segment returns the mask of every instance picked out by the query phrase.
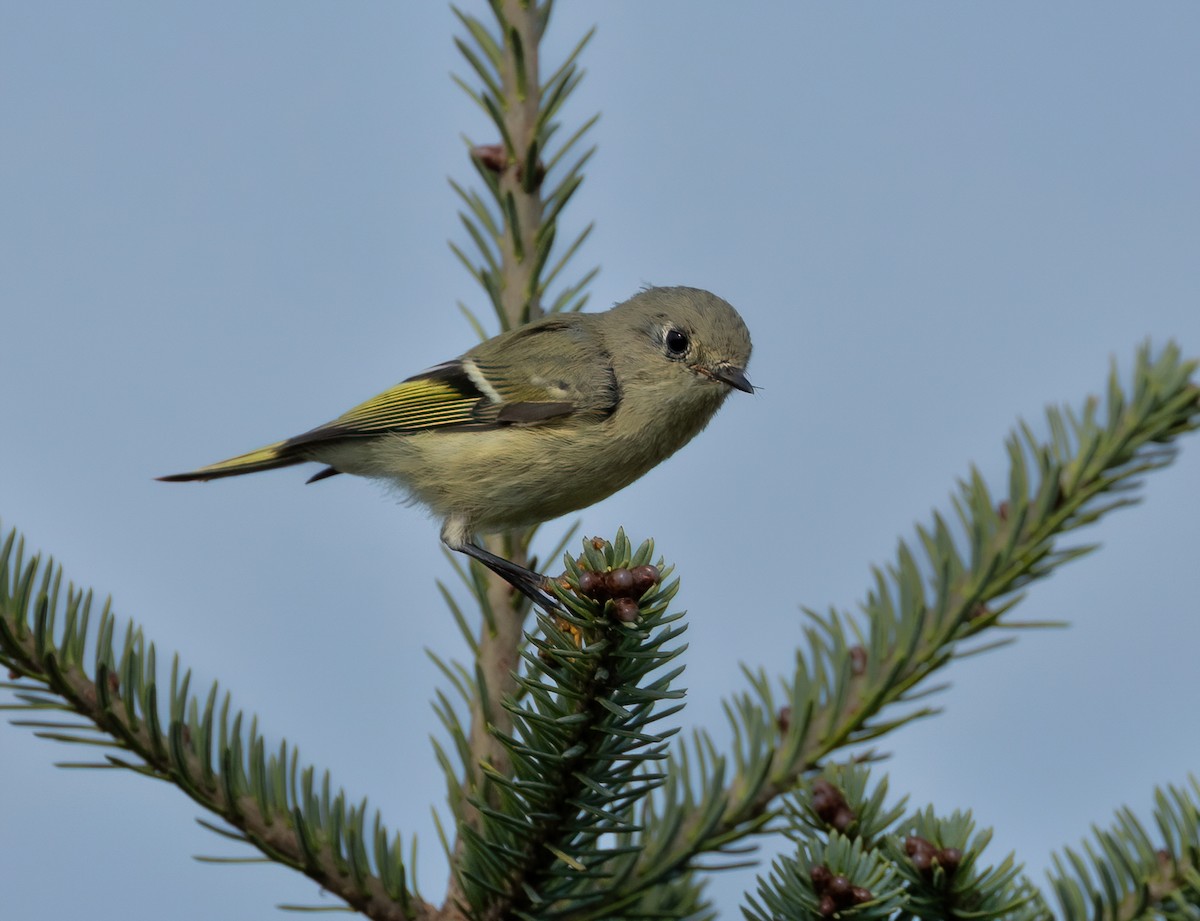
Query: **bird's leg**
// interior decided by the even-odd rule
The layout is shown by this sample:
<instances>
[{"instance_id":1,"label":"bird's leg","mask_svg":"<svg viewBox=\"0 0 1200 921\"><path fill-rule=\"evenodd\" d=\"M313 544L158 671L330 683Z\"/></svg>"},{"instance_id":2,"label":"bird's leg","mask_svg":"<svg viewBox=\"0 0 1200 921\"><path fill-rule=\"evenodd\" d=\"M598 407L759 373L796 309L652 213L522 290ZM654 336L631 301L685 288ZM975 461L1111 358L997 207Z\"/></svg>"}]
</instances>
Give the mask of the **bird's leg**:
<instances>
[{"instance_id":1,"label":"bird's leg","mask_svg":"<svg viewBox=\"0 0 1200 921\"><path fill-rule=\"evenodd\" d=\"M547 577L490 552L475 543L472 524L468 517L452 513L442 524L441 539L451 549L463 553L477 561L504 580L548 613L557 614L562 612L562 607L547 589Z\"/></svg>"},{"instance_id":2,"label":"bird's leg","mask_svg":"<svg viewBox=\"0 0 1200 921\"><path fill-rule=\"evenodd\" d=\"M465 541L456 546L447 542L453 549L463 553L476 560L500 577L548 613L556 614L562 612L562 607L554 596L546 590L547 577L490 552L470 541Z\"/></svg>"}]
</instances>

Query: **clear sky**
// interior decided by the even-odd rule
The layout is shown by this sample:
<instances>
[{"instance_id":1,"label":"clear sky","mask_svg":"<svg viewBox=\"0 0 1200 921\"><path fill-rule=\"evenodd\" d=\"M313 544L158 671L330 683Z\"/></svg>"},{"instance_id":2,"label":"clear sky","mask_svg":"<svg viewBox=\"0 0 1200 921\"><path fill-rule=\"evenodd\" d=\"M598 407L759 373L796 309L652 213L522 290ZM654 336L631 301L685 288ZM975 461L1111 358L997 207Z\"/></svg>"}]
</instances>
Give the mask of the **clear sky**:
<instances>
[{"instance_id":1,"label":"clear sky","mask_svg":"<svg viewBox=\"0 0 1200 921\"><path fill-rule=\"evenodd\" d=\"M421 881L440 898L445 874L430 815L443 786L426 738L440 731L428 704L441 680L422 649L460 657L463 646L433 584L451 577L432 521L349 476L306 488L295 470L198 487L152 480L302 431L474 342L454 303L486 305L445 244L464 237L446 178L471 179L460 134L491 142L482 118L452 82L454 17L441 3L60 2L0 5L0 518L141 624L165 661L178 649L201 685L218 677L274 740L284 736L356 798L368 793L391 826L422 841ZM743 686L739 662L786 673L803 622L798 606L852 608L901 537L939 508L971 462L1003 484L1003 436L1020 415L1041 426L1042 406L1100 393L1112 355L1125 367L1146 336L1200 356L1200 6L1189 2L722 4L664 1L562 5L544 52L553 65L594 21L599 26L568 120L604 112L593 137L600 148L566 223L598 222L576 269L601 264L590 305L603 309L647 283L706 286L738 306L755 337L754 398L735 393L701 438L632 487L580 515L585 534L651 536L679 568L690 621L686 721L727 737L719 700ZM1085 534L1104 548L1033 589L1020 614L1074 623L952 668L944 714L888 738L891 789L996 826L990 861L1013 849L1039 882L1050 854L1126 803L1148 816L1151 789L1200 769L1200 733L1196 733L1200 439L1189 437L1177 465L1147 482L1144 502ZM188 855L238 852L191 821L200 811L172 788L114 772L58 772L50 762L82 755L0 724L0 887L5 918L263 919L277 902L319 902L311 883L278 868L201 866ZM753 873L721 877L711 891L729 919ZM568 524L545 526L543 554Z\"/></svg>"}]
</instances>

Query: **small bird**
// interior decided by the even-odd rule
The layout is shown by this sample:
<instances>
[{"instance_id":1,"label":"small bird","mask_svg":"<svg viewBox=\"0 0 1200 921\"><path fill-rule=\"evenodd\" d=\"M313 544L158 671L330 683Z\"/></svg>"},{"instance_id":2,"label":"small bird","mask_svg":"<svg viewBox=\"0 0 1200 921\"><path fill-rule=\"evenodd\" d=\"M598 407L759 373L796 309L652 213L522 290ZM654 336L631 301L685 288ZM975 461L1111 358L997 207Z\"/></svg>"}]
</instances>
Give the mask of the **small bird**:
<instances>
[{"instance_id":1,"label":"small bird","mask_svg":"<svg viewBox=\"0 0 1200 921\"><path fill-rule=\"evenodd\" d=\"M310 483L344 472L387 481L443 519L441 538L448 547L474 558L543 607L555 607L542 575L487 551L476 543L476 535L537 524L594 504L632 482L682 447L705 427L732 389L754 393L745 373L752 345L745 322L729 303L707 291L688 287L649 287L604 313L551 314L482 342L459 357L406 380L327 423L302 434L189 472L159 478L165 481L203 481L316 461L327 466L308 479Z\"/></svg>"}]
</instances>

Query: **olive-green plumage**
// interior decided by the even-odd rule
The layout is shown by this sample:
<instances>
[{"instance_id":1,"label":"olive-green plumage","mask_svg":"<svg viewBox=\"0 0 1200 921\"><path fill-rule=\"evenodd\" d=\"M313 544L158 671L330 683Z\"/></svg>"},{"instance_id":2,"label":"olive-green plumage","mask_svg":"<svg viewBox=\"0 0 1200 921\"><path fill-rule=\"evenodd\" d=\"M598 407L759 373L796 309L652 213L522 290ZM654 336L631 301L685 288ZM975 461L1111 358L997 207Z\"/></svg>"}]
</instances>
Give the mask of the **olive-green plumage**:
<instances>
[{"instance_id":1,"label":"olive-green plumage","mask_svg":"<svg viewBox=\"0 0 1200 921\"><path fill-rule=\"evenodd\" d=\"M206 480L314 461L327 465L313 480L341 472L387 480L443 518L442 538L455 550L475 549L472 535L538 523L592 504L629 484L683 446L705 426L733 388L753 392L744 374L751 350L750 335L740 316L726 301L695 287L649 288L604 313L551 315L484 341L458 358L409 379L308 433L165 480Z\"/></svg>"}]
</instances>

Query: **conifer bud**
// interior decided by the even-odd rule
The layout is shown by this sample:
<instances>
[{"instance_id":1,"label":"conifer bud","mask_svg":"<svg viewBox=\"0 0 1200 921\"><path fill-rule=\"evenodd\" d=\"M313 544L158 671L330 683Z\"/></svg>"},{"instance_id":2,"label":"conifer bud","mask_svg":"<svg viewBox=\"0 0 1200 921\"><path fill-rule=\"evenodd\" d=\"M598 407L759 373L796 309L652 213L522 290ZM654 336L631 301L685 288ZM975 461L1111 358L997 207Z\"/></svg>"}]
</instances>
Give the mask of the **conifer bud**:
<instances>
[{"instance_id":1,"label":"conifer bud","mask_svg":"<svg viewBox=\"0 0 1200 921\"><path fill-rule=\"evenodd\" d=\"M935 856L937 863L941 866L948 876L953 876L961 864L962 858L962 850L955 848L943 848L937 852Z\"/></svg>"},{"instance_id":2,"label":"conifer bud","mask_svg":"<svg viewBox=\"0 0 1200 921\"><path fill-rule=\"evenodd\" d=\"M629 598L618 598L613 602L614 614L618 620L624 623L633 623L638 619L640 612L637 602Z\"/></svg>"},{"instance_id":3,"label":"conifer bud","mask_svg":"<svg viewBox=\"0 0 1200 921\"><path fill-rule=\"evenodd\" d=\"M810 877L815 892L822 893L827 889L832 876L831 872L826 865L815 865L810 870Z\"/></svg>"},{"instance_id":4,"label":"conifer bud","mask_svg":"<svg viewBox=\"0 0 1200 921\"><path fill-rule=\"evenodd\" d=\"M580 594L598 601L607 600L608 594L604 574L589 570L581 570L578 579L578 589Z\"/></svg>"},{"instance_id":5,"label":"conifer bud","mask_svg":"<svg viewBox=\"0 0 1200 921\"><path fill-rule=\"evenodd\" d=\"M864 647L860 645L853 645L849 650L851 665L851 671L854 676L860 676L865 673L867 660L867 653Z\"/></svg>"},{"instance_id":6,"label":"conifer bud","mask_svg":"<svg viewBox=\"0 0 1200 921\"><path fill-rule=\"evenodd\" d=\"M842 875L836 875L831 878L827 891L839 905L845 905L850 895L853 888L848 878Z\"/></svg>"},{"instance_id":7,"label":"conifer bud","mask_svg":"<svg viewBox=\"0 0 1200 921\"><path fill-rule=\"evenodd\" d=\"M785 733L789 730L792 713L792 708L787 706L780 708L776 717L776 723L781 733Z\"/></svg>"},{"instance_id":8,"label":"conifer bud","mask_svg":"<svg viewBox=\"0 0 1200 921\"><path fill-rule=\"evenodd\" d=\"M606 573L606 585L609 592L614 598L627 598L631 596L634 584L633 574L626 568L618 568Z\"/></svg>"},{"instance_id":9,"label":"conifer bud","mask_svg":"<svg viewBox=\"0 0 1200 921\"><path fill-rule=\"evenodd\" d=\"M498 174L504 171L507 165L507 159L503 144L495 144L479 145L471 149L471 157L490 172Z\"/></svg>"},{"instance_id":10,"label":"conifer bud","mask_svg":"<svg viewBox=\"0 0 1200 921\"><path fill-rule=\"evenodd\" d=\"M905 839L905 851L909 856L914 867L924 878L929 878L932 874L934 858L937 854L937 848L928 840L915 836L910 836Z\"/></svg>"},{"instance_id":11,"label":"conifer bud","mask_svg":"<svg viewBox=\"0 0 1200 921\"><path fill-rule=\"evenodd\" d=\"M640 598L654 586L658 584L661 578L658 568L652 565L647 564L631 569L634 581L634 597Z\"/></svg>"},{"instance_id":12,"label":"conifer bud","mask_svg":"<svg viewBox=\"0 0 1200 921\"><path fill-rule=\"evenodd\" d=\"M856 815L850 807L841 791L831 783L822 778L815 781L812 786L812 808L821 820L839 831L843 832L856 820Z\"/></svg>"}]
</instances>

